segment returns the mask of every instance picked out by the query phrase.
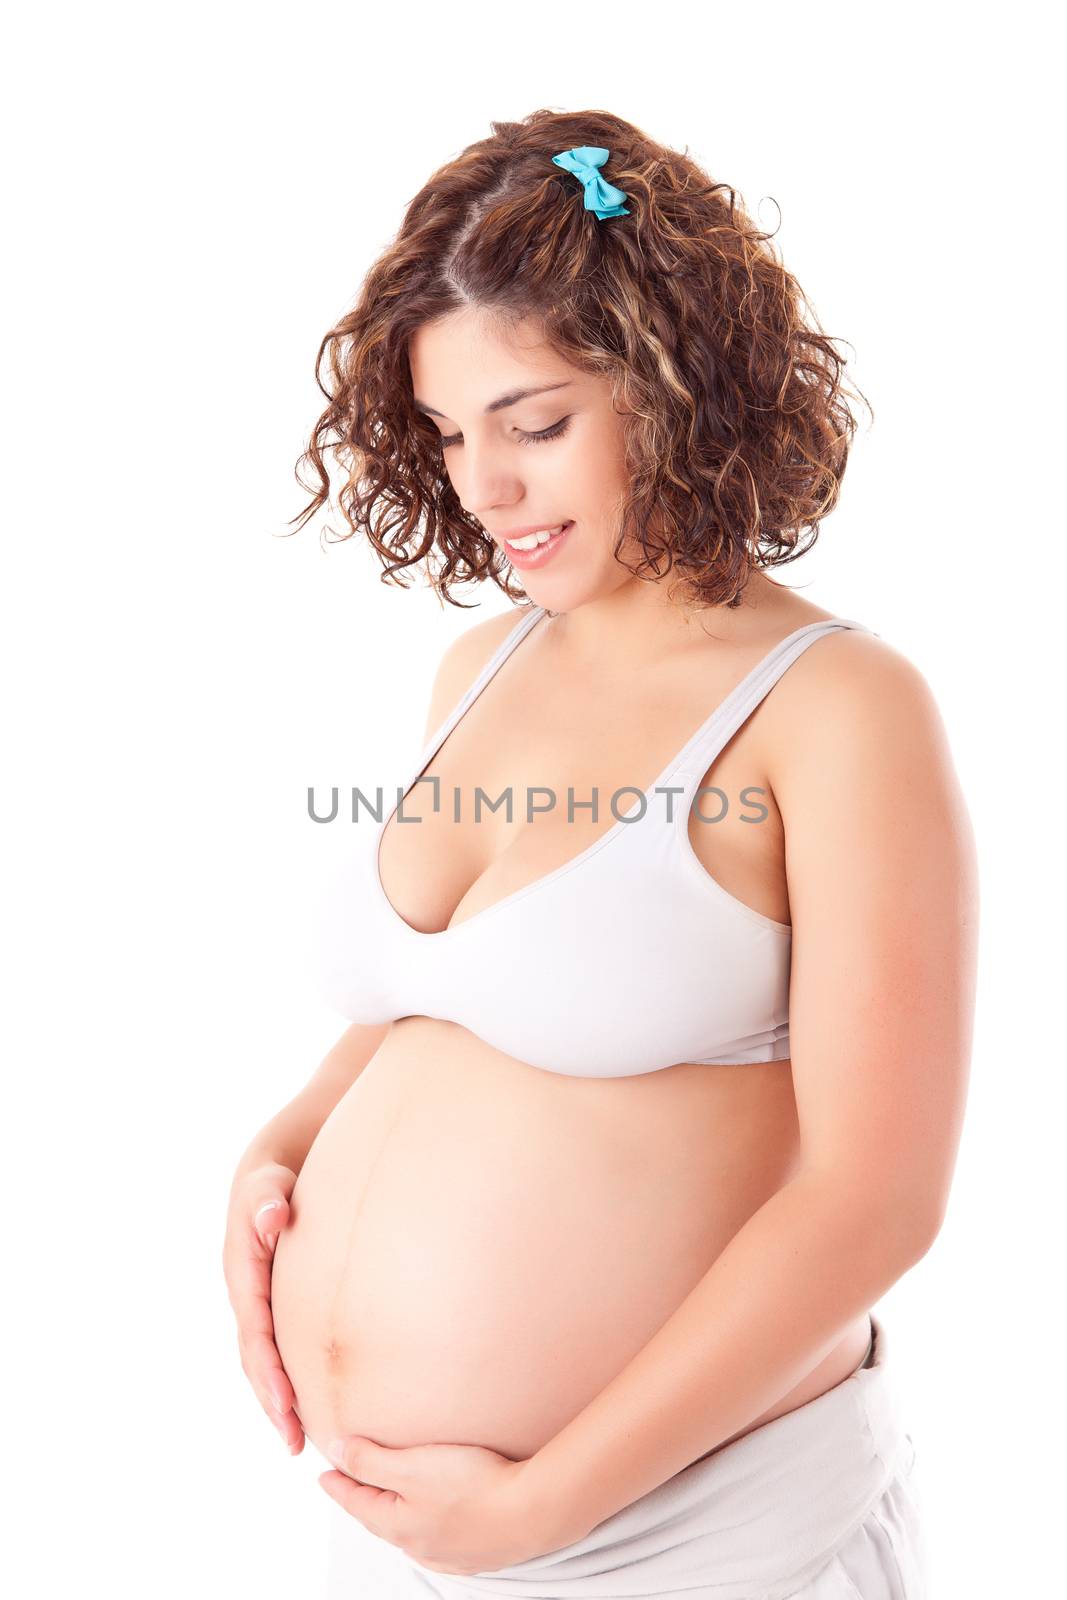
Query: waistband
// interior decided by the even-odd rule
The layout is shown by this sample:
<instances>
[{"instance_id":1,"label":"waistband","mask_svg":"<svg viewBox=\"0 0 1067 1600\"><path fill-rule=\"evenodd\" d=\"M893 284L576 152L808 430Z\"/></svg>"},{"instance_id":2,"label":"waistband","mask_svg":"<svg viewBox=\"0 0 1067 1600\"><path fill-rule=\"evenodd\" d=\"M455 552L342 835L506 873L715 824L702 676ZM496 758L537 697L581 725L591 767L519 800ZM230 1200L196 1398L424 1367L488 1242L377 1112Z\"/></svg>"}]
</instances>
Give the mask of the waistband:
<instances>
[{"instance_id":1,"label":"waistband","mask_svg":"<svg viewBox=\"0 0 1067 1600\"><path fill-rule=\"evenodd\" d=\"M481 1596L515 1600L729 1600L783 1600L809 1581L862 1521L896 1475L911 1466L912 1442L902 1427L887 1364L887 1339L881 1321L871 1316L871 1342L864 1364L824 1394L697 1460L660 1486L605 1520L580 1541L524 1562L477 1575L451 1576L410 1564L442 1600L471 1600Z\"/></svg>"}]
</instances>

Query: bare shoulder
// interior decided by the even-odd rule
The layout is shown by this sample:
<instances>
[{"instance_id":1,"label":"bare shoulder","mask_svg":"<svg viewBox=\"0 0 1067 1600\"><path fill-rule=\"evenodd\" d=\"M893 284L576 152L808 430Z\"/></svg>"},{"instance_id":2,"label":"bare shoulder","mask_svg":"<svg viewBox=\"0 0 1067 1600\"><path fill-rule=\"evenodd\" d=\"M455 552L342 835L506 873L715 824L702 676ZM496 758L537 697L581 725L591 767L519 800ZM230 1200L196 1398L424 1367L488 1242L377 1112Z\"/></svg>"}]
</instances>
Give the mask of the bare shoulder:
<instances>
[{"instance_id":1,"label":"bare shoulder","mask_svg":"<svg viewBox=\"0 0 1067 1600\"><path fill-rule=\"evenodd\" d=\"M942 716L928 681L914 663L879 637L855 629L823 635L790 666L769 697L765 752L768 777L785 826L791 875L790 901L810 893L811 902L826 901L826 885L839 877L856 893L868 892L901 905L905 885L925 884L928 895L942 891L945 907L973 904L977 891L974 837Z\"/></svg>"},{"instance_id":2,"label":"bare shoulder","mask_svg":"<svg viewBox=\"0 0 1067 1600\"><path fill-rule=\"evenodd\" d=\"M427 724L427 741L459 702L491 658L523 617L527 616L536 608L531 604L526 604L474 623L449 644L439 662L432 688Z\"/></svg>"},{"instance_id":3,"label":"bare shoulder","mask_svg":"<svg viewBox=\"0 0 1067 1600\"><path fill-rule=\"evenodd\" d=\"M909 765L912 771L951 761L946 732L932 689L918 666L876 634L849 629L820 636L784 673L768 700L768 755L779 788L787 792L791 780L821 767L826 776L883 777L895 769L899 777Z\"/></svg>"}]
</instances>

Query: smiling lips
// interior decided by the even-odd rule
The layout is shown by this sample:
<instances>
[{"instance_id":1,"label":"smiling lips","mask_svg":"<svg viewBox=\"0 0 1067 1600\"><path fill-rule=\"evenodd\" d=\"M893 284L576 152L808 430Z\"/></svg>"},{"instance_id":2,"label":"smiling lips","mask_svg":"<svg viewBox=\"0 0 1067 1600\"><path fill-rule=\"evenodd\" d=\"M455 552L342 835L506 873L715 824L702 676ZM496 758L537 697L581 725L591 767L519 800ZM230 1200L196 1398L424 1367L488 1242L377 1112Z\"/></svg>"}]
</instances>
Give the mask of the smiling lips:
<instances>
[{"instance_id":1,"label":"smiling lips","mask_svg":"<svg viewBox=\"0 0 1067 1600\"><path fill-rule=\"evenodd\" d=\"M522 567L543 564L562 543L566 534L574 524L570 520L552 527L516 530L512 536L499 535L513 564Z\"/></svg>"},{"instance_id":2,"label":"smiling lips","mask_svg":"<svg viewBox=\"0 0 1067 1600\"><path fill-rule=\"evenodd\" d=\"M506 538L505 542L515 549L529 550L547 542L549 538L562 532L563 528L566 524L560 524L550 528L542 529L513 538Z\"/></svg>"}]
</instances>

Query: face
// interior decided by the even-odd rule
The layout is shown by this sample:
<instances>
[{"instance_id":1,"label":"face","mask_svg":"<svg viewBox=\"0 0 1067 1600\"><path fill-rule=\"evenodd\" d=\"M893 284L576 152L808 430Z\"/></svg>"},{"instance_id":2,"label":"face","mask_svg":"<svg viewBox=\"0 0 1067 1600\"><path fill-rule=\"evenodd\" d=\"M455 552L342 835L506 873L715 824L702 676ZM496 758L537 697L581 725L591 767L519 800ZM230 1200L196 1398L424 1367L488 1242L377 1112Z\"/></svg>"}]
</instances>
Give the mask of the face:
<instances>
[{"instance_id":1,"label":"face","mask_svg":"<svg viewBox=\"0 0 1067 1600\"><path fill-rule=\"evenodd\" d=\"M441 436L442 460L460 502L502 548L531 601L563 613L635 580L611 554L627 484L621 416L613 409L608 380L583 374L554 354L531 322L505 335L483 312L467 309L420 328L410 340L409 361L416 404L431 417ZM545 544L516 549L507 541L540 530L556 530L565 527Z\"/></svg>"}]
</instances>

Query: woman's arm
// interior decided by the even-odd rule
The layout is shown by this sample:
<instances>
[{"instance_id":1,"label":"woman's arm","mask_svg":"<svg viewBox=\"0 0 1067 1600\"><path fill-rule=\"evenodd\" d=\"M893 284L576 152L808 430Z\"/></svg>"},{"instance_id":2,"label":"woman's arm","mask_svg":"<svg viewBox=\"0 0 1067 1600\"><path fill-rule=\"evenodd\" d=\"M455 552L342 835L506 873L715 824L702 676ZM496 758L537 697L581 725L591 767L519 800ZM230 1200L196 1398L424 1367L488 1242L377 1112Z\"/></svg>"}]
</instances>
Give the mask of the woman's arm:
<instances>
[{"instance_id":1,"label":"woman's arm","mask_svg":"<svg viewBox=\"0 0 1067 1600\"><path fill-rule=\"evenodd\" d=\"M794 935L789 1027L802 1152L796 1175L749 1219L666 1323L604 1390L521 1468L519 1494L530 1516L560 1544L571 1542L739 1432L801 1382L864 1313L928 1250L942 1223L961 1129L971 1048L978 894L972 833L936 706L920 673L873 636L838 634L799 660L769 722L779 755L771 782L786 826L788 883Z\"/></svg>"},{"instance_id":2,"label":"woman's arm","mask_svg":"<svg viewBox=\"0 0 1067 1600\"><path fill-rule=\"evenodd\" d=\"M388 1034L391 1024L371 1026L350 1025L329 1052L305 1087L259 1131L241 1158L234 1177L234 1184L251 1170L269 1164L277 1164L299 1173L308 1152L324 1122L363 1070Z\"/></svg>"}]
</instances>

